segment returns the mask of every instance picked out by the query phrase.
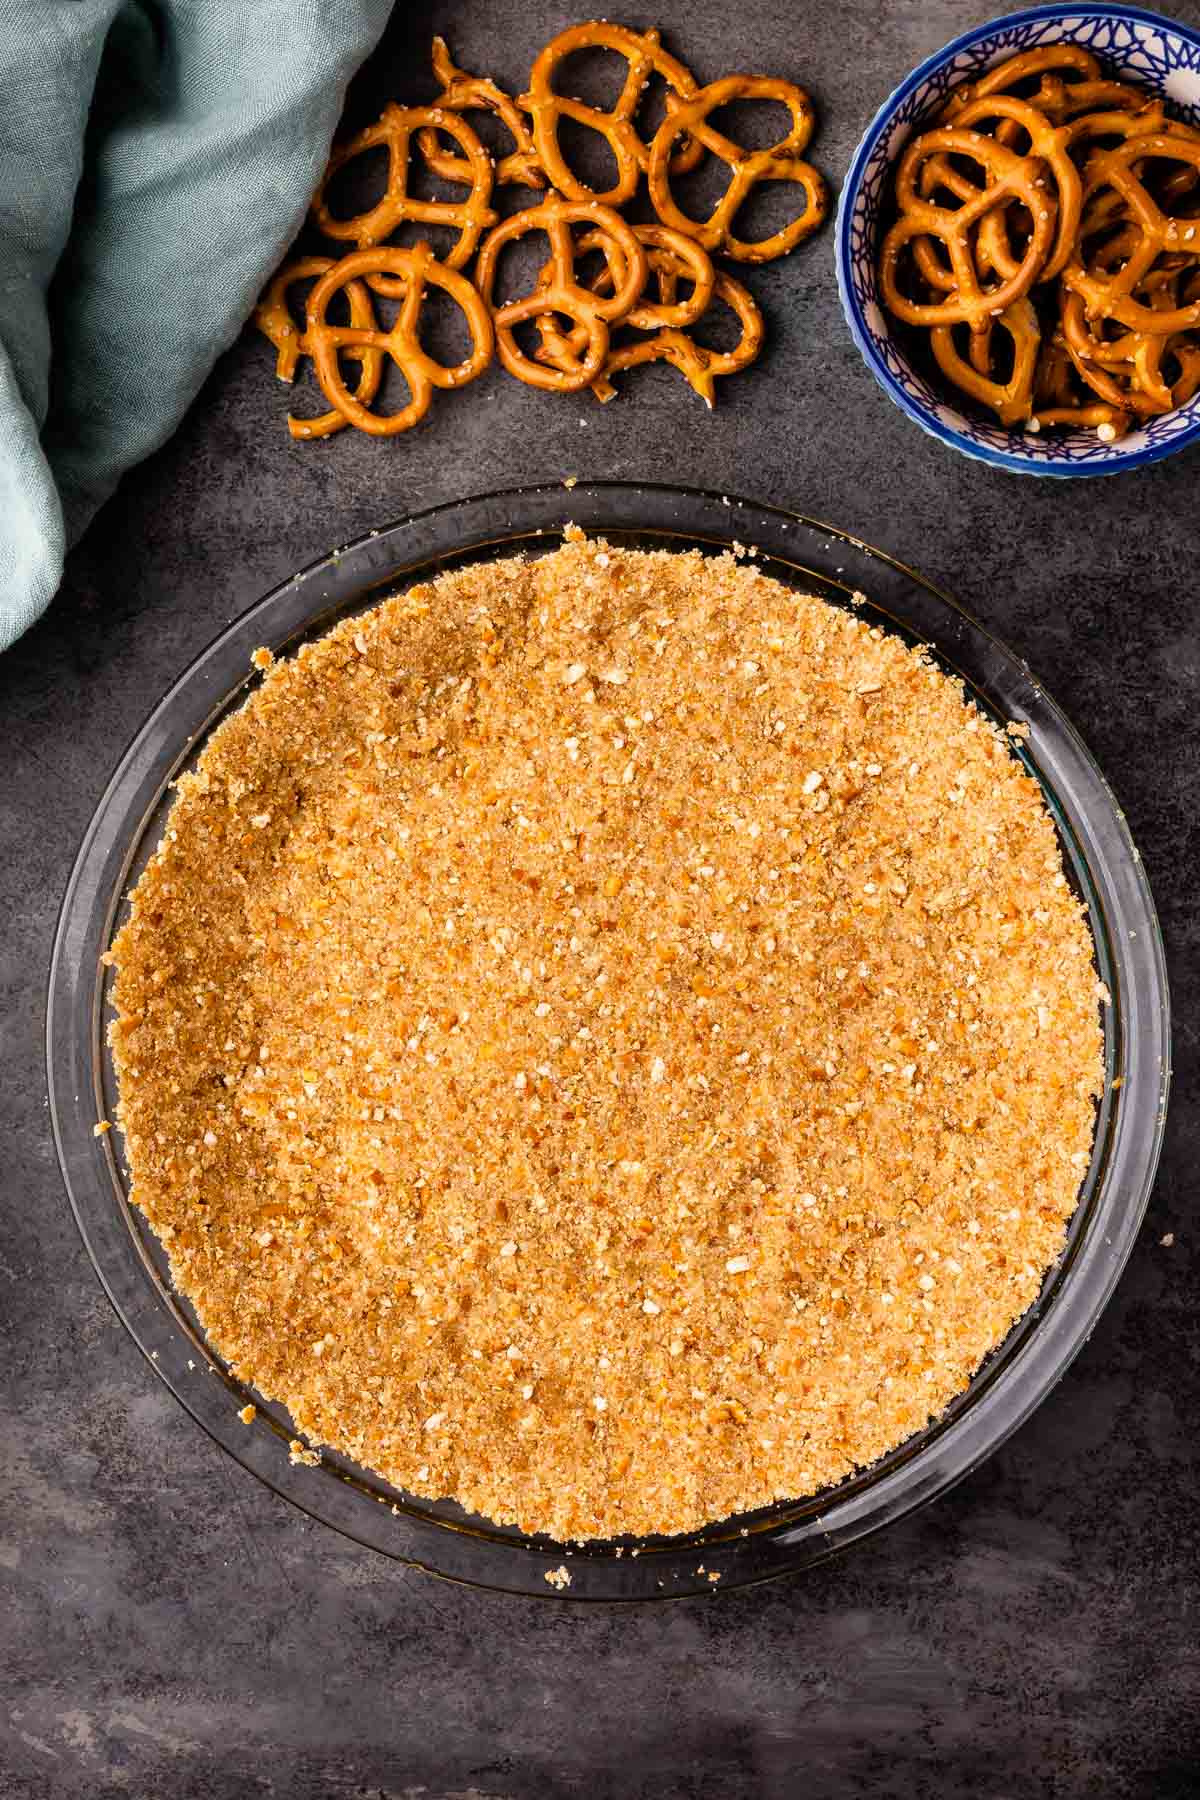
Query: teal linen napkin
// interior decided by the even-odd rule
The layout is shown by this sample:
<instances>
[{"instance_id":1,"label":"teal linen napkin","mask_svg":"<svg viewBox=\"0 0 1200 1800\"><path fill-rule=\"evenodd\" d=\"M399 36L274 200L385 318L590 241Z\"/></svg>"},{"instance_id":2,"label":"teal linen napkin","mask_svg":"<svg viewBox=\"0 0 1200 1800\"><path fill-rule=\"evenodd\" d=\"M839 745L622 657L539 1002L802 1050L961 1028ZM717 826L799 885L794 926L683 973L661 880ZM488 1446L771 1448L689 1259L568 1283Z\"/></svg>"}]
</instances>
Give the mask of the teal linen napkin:
<instances>
[{"instance_id":1,"label":"teal linen napkin","mask_svg":"<svg viewBox=\"0 0 1200 1800\"><path fill-rule=\"evenodd\" d=\"M159 446L174 429L221 351L231 343L300 224L325 160L349 79L383 30L393 0L0 0L0 650L13 641L46 607L60 582L64 554L128 468Z\"/></svg>"}]
</instances>

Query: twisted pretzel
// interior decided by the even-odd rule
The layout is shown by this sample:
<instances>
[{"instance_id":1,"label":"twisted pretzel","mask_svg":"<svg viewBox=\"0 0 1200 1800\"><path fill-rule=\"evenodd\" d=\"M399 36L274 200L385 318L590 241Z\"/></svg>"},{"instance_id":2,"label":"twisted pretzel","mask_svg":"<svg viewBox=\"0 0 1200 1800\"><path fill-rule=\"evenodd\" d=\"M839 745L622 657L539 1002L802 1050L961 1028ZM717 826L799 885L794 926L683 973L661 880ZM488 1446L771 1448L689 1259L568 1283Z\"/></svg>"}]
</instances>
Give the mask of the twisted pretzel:
<instances>
[{"instance_id":1,"label":"twisted pretzel","mask_svg":"<svg viewBox=\"0 0 1200 1800\"><path fill-rule=\"evenodd\" d=\"M814 131L815 115L809 95L791 82L760 76L732 75L709 85L670 108L652 143L647 171L649 191L654 208L661 222L697 239L707 250L721 250L738 262L761 263L786 254L820 227L828 212L828 190L821 174L801 156ZM670 188L671 158L676 140L686 133L727 164L733 172L727 189L706 221L695 221L679 209ZM776 145L749 152L706 122L713 111L741 98L780 102L790 111L791 129ZM806 210L784 228L762 240L751 242L737 238L732 230L736 215L754 188L764 181L787 181L803 188Z\"/></svg>"},{"instance_id":2,"label":"twisted pretzel","mask_svg":"<svg viewBox=\"0 0 1200 1800\"><path fill-rule=\"evenodd\" d=\"M991 68L975 80L964 84L950 96L938 117L938 124L957 125L966 107L983 98L1009 94L1021 83L1040 73L1043 78L1039 90L1028 98L1028 103L1046 113L1075 87L1099 80L1102 68L1096 58L1080 46L1067 42L1060 42L1023 52ZM1054 71L1068 71L1082 77L1081 83L1066 84Z\"/></svg>"},{"instance_id":3,"label":"twisted pretzel","mask_svg":"<svg viewBox=\"0 0 1200 1800\"><path fill-rule=\"evenodd\" d=\"M375 436L393 436L416 425L429 409L434 388L451 389L468 384L489 365L494 345L492 321L485 305L467 277L435 259L428 244L409 248L375 246L349 253L327 270L309 294L305 336L321 387L333 405L356 427ZM409 404L386 418L373 413L345 388L337 353L358 349L386 354L401 371L409 390ZM457 303L467 320L472 340L471 353L462 363L448 367L433 360L421 346L418 334L420 312L428 285L438 286ZM390 329L331 326L326 317L332 297L355 281L378 275L388 279L389 291L402 295L399 312Z\"/></svg>"},{"instance_id":4,"label":"twisted pretzel","mask_svg":"<svg viewBox=\"0 0 1200 1800\"><path fill-rule=\"evenodd\" d=\"M492 160L475 132L457 113L440 107L399 107L389 102L379 120L335 151L313 201L312 214L317 225L328 238L352 242L362 249L383 243L404 221L458 228L459 238L443 260L444 266L458 270L474 255L482 234L498 217L489 205L493 182ZM472 184L468 197L461 203L417 200L407 194L411 142L414 132L437 129L453 137L462 148ZM382 145L388 149L388 176L385 194L373 208L350 219L340 220L331 213L325 196L332 178L357 156Z\"/></svg>"},{"instance_id":5,"label":"twisted pretzel","mask_svg":"<svg viewBox=\"0 0 1200 1800\"><path fill-rule=\"evenodd\" d=\"M1135 166L1153 157L1179 161L1200 171L1200 135L1167 132L1129 138L1114 148L1097 154L1089 161L1084 191L1085 204L1105 189L1115 192L1123 204L1133 229L1124 266L1104 274L1085 268L1078 247L1064 271L1066 286L1081 296L1089 317L1111 317L1128 328L1167 335L1200 328L1200 300L1165 312L1138 301L1134 295L1162 254L1200 258L1200 219L1165 215L1144 185Z\"/></svg>"},{"instance_id":6,"label":"twisted pretzel","mask_svg":"<svg viewBox=\"0 0 1200 1800\"><path fill-rule=\"evenodd\" d=\"M1007 331L1013 346L1013 366L1008 381L999 384L986 371L965 362L954 343L953 327L946 325L934 327L931 336L932 349L940 368L949 380L993 411L1002 424L1010 425L1029 419L1033 409L1034 384L1041 339L1041 333L1035 308L1029 299L1021 299L1009 306L994 323ZM979 334L972 334L972 353L981 341ZM990 352L991 334L989 330L986 344Z\"/></svg>"},{"instance_id":7,"label":"twisted pretzel","mask_svg":"<svg viewBox=\"0 0 1200 1800\"><path fill-rule=\"evenodd\" d=\"M647 278L651 270L659 272L659 302L646 302L645 291L621 323L646 333L665 327L685 327L704 315L713 296L716 273L707 252L696 241L671 228L653 223L632 226L639 243L652 253L647 258ZM590 289L595 294L611 293L618 277L616 266L624 266L614 241L601 228L584 233L575 245L577 256L599 250L605 257L605 264ZM692 282L692 293L682 301L675 300L676 283L680 275ZM539 286L548 287L553 279L552 265L546 264L539 277ZM666 292L665 272L670 269L670 294Z\"/></svg>"},{"instance_id":8,"label":"twisted pretzel","mask_svg":"<svg viewBox=\"0 0 1200 1800\"><path fill-rule=\"evenodd\" d=\"M1107 87L1139 99L1136 112L1128 108L1091 112L1067 119L1053 132L1032 141L1031 149L1048 156L1059 184L1060 216L1055 253L1038 281L1049 281L1065 267L1064 247L1069 258L1067 214L1074 218L1074 233L1080 232L1082 184L1069 153L1090 139L1114 136L1120 138L1160 130L1187 133L1190 129L1166 118L1161 102L1147 100L1117 83L1080 83L1062 90L1071 96L1088 88ZM1020 260L1012 253L1008 232L1008 212L999 210L989 213L980 223L976 249L981 270L1009 278L1016 272ZM948 155L932 155L921 170L920 194L930 200L941 187L962 203L976 198L982 190L951 163ZM913 240L914 259L928 285L950 292L956 285L955 273L939 261L929 239ZM1112 204L1101 209L1094 199L1082 229L1087 236L1106 226L1121 213L1120 196L1109 194ZM1003 117L996 134L999 139L1004 125L1012 125L1017 133L1027 122L1014 111ZM985 101L959 111L967 120L990 115ZM1010 107L1015 103L1001 100L996 107Z\"/></svg>"},{"instance_id":9,"label":"twisted pretzel","mask_svg":"<svg viewBox=\"0 0 1200 1800\"><path fill-rule=\"evenodd\" d=\"M900 215L885 236L880 259L880 283L886 305L897 316L915 325L951 325L964 322L979 332L1029 292L1048 261L1055 232L1057 206L1045 183L1047 164L1037 157L1022 157L987 136L971 130L945 126L917 137L907 148L897 169L896 192ZM971 232L990 212L1018 200L1030 214L1031 229L1027 247L1014 270L989 289L983 287L972 250ZM954 291L932 303L911 301L899 289L899 262L902 251L914 238L939 238L946 247L954 280ZM985 170L990 182L957 210L941 207L920 196L919 188L923 162L937 154L955 154L970 159Z\"/></svg>"},{"instance_id":10,"label":"twisted pretzel","mask_svg":"<svg viewBox=\"0 0 1200 1800\"><path fill-rule=\"evenodd\" d=\"M698 85L688 69L662 47L657 30L639 33L605 21L592 21L565 29L541 50L531 69L529 90L518 102L530 115L537 154L555 189L576 202L595 200L615 208L635 194L640 173L647 168L650 152L633 124L652 75L657 74L667 82L669 110L676 95L686 100L698 92ZM629 67L617 103L609 112L554 92L553 79L559 64L571 53L586 48L606 48L625 58ZM617 165L617 180L607 192L595 192L575 176L561 153L557 126L561 116L603 135ZM674 171L679 174L695 167L703 153L701 145L690 140L675 154Z\"/></svg>"},{"instance_id":11,"label":"twisted pretzel","mask_svg":"<svg viewBox=\"0 0 1200 1800\"><path fill-rule=\"evenodd\" d=\"M632 227L613 209L594 201L569 201L554 193L545 201L498 224L482 243L474 276L482 302L493 315L498 356L509 373L530 385L569 393L587 386L601 370L609 349L609 325L624 318L636 303L646 282L646 255ZM532 360L520 350L512 328L523 321L550 312L565 315L587 333L582 355L573 369L557 369ZM544 231L550 243L549 279L531 294L496 307L494 293L499 256L504 247L532 231ZM600 231L613 242L622 267L609 296L602 297L575 280L574 269L578 248L569 231L572 224L583 224Z\"/></svg>"},{"instance_id":12,"label":"twisted pretzel","mask_svg":"<svg viewBox=\"0 0 1200 1800\"><path fill-rule=\"evenodd\" d=\"M1197 389L1191 375L1200 370L1200 351L1186 336L1134 330L1122 331L1114 340L1097 336L1091 327L1081 295L1067 290L1062 296L1061 319L1064 345L1073 366L1085 384L1107 402L1145 418L1168 412L1185 403ZM1180 270L1176 268L1155 269L1138 290L1152 312L1160 316L1175 309ZM1163 366L1168 356L1174 356L1180 371L1172 383L1166 379Z\"/></svg>"},{"instance_id":13,"label":"twisted pretzel","mask_svg":"<svg viewBox=\"0 0 1200 1800\"><path fill-rule=\"evenodd\" d=\"M958 109L955 129L972 129L983 119L998 118L1010 122L1025 132L1030 139L1027 154L1043 159L1052 173L1057 189L1058 211L1056 234L1052 250L1037 279L1046 281L1059 274L1070 257L1081 218L1083 189L1081 177L1069 154L1069 146L1080 130L1081 121L1065 126L1054 126L1033 106L1017 98L1001 94L980 97Z\"/></svg>"},{"instance_id":14,"label":"twisted pretzel","mask_svg":"<svg viewBox=\"0 0 1200 1800\"><path fill-rule=\"evenodd\" d=\"M288 293L295 284L324 275L335 265L330 258L304 257L278 271L268 286L253 315L254 322L277 349L276 377L292 384L301 355L313 355L309 333L297 329L288 306ZM384 359L379 349L355 345L346 348L345 355L361 365L355 399L365 407L376 397L382 376ZM330 436L351 422L339 407L329 412L307 420L288 415L288 429L293 438L306 439ZM372 328L376 322L368 291L361 281L353 280L345 284L351 324L359 328Z\"/></svg>"},{"instance_id":15,"label":"twisted pretzel","mask_svg":"<svg viewBox=\"0 0 1200 1800\"><path fill-rule=\"evenodd\" d=\"M473 110L489 111L500 119L512 137L514 148L495 166L496 185L516 185L542 189L550 185L538 157L526 119L517 103L489 78L470 75L454 65L444 39L439 36L433 39L432 60L433 70L443 90L438 99L437 107L460 113ZM419 135L420 148L431 170L446 179L474 186L475 178L471 161L456 156L440 144L435 129L424 126Z\"/></svg>"},{"instance_id":16,"label":"twisted pretzel","mask_svg":"<svg viewBox=\"0 0 1200 1800\"><path fill-rule=\"evenodd\" d=\"M711 409L715 398L715 380L734 373L755 360L761 348L764 324L757 305L744 287L729 276L716 273L703 247L675 230L661 225L640 225L633 228L647 251L648 270L655 276L659 294L657 303L641 298L622 324L653 336L611 349L600 374L591 382L592 393L604 403L617 395L609 377L620 370L663 359L679 370ZM732 309L743 329L738 343L731 351L719 352L698 344L681 329L701 318L715 298ZM576 368L587 339L579 327L566 334L558 330L551 315L540 320L540 359L562 371ZM611 286L616 279L611 252L592 232L580 239L579 250L602 249L607 259L593 286L597 292ZM692 292L682 300L676 298L680 279L692 282Z\"/></svg>"},{"instance_id":17,"label":"twisted pretzel","mask_svg":"<svg viewBox=\"0 0 1200 1800\"><path fill-rule=\"evenodd\" d=\"M625 369L660 360L666 360L679 371L711 410L715 402L715 380L734 374L755 361L761 350L764 330L762 316L752 296L743 285L722 271L715 276L712 297L735 312L742 329L738 343L730 351L717 351L699 344L682 329L664 326L653 335L611 351L601 377L593 385L593 393L604 403L617 393L608 377ZM650 260L656 271L665 301L669 301L672 283L682 271L669 265L667 253L652 251Z\"/></svg>"}]
</instances>

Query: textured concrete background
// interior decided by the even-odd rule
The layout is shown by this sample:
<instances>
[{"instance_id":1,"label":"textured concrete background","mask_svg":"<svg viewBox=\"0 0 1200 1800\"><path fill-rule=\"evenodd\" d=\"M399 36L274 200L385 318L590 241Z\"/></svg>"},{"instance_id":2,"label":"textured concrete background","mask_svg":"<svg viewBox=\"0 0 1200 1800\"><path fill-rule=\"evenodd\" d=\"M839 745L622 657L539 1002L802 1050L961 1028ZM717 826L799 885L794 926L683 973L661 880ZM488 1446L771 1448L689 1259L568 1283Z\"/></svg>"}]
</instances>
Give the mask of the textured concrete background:
<instances>
[{"instance_id":1,"label":"textured concrete background","mask_svg":"<svg viewBox=\"0 0 1200 1800\"><path fill-rule=\"evenodd\" d=\"M130 479L75 556L49 619L0 662L2 1102L6 1149L0 1228L0 1787L2 1799L286 1800L797 1796L1183 1800L1200 1792L1197 1243L1197 1034L1198 456L1105 483L1034 482L986 471L925 440L881 396L853 350L837 308L830 232L798 257L749 277L769 315L770 353L706 414L670 369L640 373L611 407L542 398L495 371L405 439L292 446L265 344L248 336L223 359L174 442ZM54 915L79 836L131 729L189 658L260 592L328 547L417 506L568 472L683 479L792 504L858 532L946 584L1027 657L1081 728L1122 797L1151 873L1168 941L1178 1018L1176 1095L1163 1171L1133 1263L1090 1345L1034 1421L954 1494L833 1566L773 1588L637 1612L586 1611L477 1595L394 1567L298 1516L213 1447L152 1376L110 1312L72 1227L49 1141L41 1058L42 990ZM836 6L673 1L654 14L703 79L735 67L766 67L810 84L823 113L816 157L836 181L871 111L919 58L988 13L978 0L859 0ZM445 29L462 61L518 85L537 46L577 12L543 0L406 5L355 100L422 92L430 28ZM1200 26L1200 0L1175 0L1175 12Z\"/></svg>"}]
</instances>

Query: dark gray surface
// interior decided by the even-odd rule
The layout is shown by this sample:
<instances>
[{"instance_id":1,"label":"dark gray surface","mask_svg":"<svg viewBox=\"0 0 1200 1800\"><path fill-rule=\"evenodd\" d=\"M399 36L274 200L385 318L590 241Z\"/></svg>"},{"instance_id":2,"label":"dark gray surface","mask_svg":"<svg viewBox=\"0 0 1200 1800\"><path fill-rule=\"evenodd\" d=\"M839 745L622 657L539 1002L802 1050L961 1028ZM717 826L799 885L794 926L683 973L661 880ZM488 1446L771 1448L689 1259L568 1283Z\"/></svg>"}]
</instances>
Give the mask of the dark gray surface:
<instances>
[{"instance_id":1,"label":"dark gray surface","mask_svg":"<svg viewBox=\"0 0 1200 1800\"><path fill-rule=\"evenodd\" d=\"M0 662L2 1102L6 1147L0 1257L0 1797L177 1800L639 1796L970 1797L1097 1796L1174 1800L1200 1793L1197 1231L1190 1195L1200 1151L1196 1119L1198 630L1198 455L1108 482L1043 483L986 471L927 441L889 405L860 364L837 310L829 230L802 254L749 277L769 317L770 353L726 389L712 418L669 369L640 373L613 406L540 397L495 371L405 439L292 446L265 344L248 336L222 361L174 442L130 478L76 554L52 615ZM837 1564L782 1586L636 1612L587 1611L482 1596L403 1571L307 1522L222 1456L157 1383L110 1312L76 1237L54 1164L43 1093L42 984L56 909L79 835L130 731L187 660L262 590L329 547L407 510L498 485L571 473L698 481L793 505L854 530L947 585L1028 658L1087 737L1126 805L1163 914L1177 1007L1177 1084L1166 1155L1145 1231L1115 1300L1076 1366L1030 1424L954 1494ZM968 0L793 7L777 0L707 1L654 14L701 77L757 66L807 81L823 113L814 156L836 180L872 110L915 61L988 13ZM541 0L407 8L362 79L356 101L422 92L430 26L445 30L462 62L519 84L535 48L576 14ZM1200 26L1200 0L1176 0L1176 14Z\"/></svg>"}]
</instances>

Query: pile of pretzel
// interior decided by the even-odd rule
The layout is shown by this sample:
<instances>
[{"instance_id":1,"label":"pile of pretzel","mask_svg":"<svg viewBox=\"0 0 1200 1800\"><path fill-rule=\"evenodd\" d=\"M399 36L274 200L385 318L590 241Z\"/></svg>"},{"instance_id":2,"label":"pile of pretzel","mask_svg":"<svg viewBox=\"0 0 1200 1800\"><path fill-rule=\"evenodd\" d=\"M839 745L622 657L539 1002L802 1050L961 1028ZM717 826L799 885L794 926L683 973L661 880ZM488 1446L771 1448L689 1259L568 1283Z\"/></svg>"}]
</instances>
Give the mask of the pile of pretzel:
<instances>
[{"instance_id":1,"label":"pile of pretzel","mask_svg":"<svg viewBox=\"0 0 1200 1800\"><path fill-rule=\"evenodd\" d=\"M879 281L886 308L899 320L929 330L932 354L946 379L994 412L1005 426L1092 428L1110 442L1135 423L1183 406L1200 388L1200 132L1167 116L1161 103L1140 89L1105 77L1098 61L1081 47L1063 42L1023 53L954 92L933 126L908 143L894 175L897 216L883 237Z\"/></svg>"},{"instance_id":2,"label":"pile of pretzel","mask_svg":"<svg viewBox=\"0 0 1200 1800\"><path fill-rule=\"evenodd\" d=\"M379 121L336 150L312 204L312 220L326 238L346 247L341 257L305 256L284 266L268 286L254 319L277 349L277 375L289 383L307 356L332 410L317 418L287 420L293 438L323 437L351 425L379 437L405 431L425 416L435 388L460 388L478 377L496 355L511 375L543 390L572 393L589 387L600 401L613 397L612 375L638 364L663 360L677 369L711 408L717 379L746 367L762 348L763 318L747 288L712 264L716 252L743 263L766 262L787 253L818 229L828 210L826 183L802 155L814 130L814 113L807 94L789 81L735 74L701 87L686 67L662 47L658 34L596 21L567 29L546 46L533 64L528 93L515 100L491 81L456 69L442 40L435 40L433 64L442 92L435 106L387 106ZM627 74L615 106L606 111L556 92L555 78L565 57L591 47L613 51L626 60ZM354 158L382 146L388 154L387 185L380 202L353 218L335 217L327 198L330 183ZM428 288L439 287L463 312L470 334L470 354L452 367L435 361L420 343L420 314ZM747 98L781 103L791 118L786 136L768 148L748 151L716 128L709 115ZM794 184L804 207L784 228L764 239L749 242L735 235L736 216L755 187L766 181ZM569 168L558 139L563 118L601 133L616 160L617 180L608 191L594 191ZM503 250L532 231L546 234L550 255L528 294L500 302L496 270ZM672 179L695 169L708 154L730 165L731 179L709 217L697 221L680 209ZM717 302L733 312L741 330L737 345L721 353L699 344L688 330ZM497 116L512 139L512 150L495 162L463 114L481 110ZM390 242L400 226L450 226L458 238L440 257L426 241L409 248ZM410 194L414 156L443 182L466 190L454 201L417 199ZM388 415L372 411L388 358L402 371L409 403ZM493 206L494 189L505 184L548 190L541 202L502 220ZM656 76L665 87L665 118L651 137L638 129L648 87ZM643 176L658 222L633 225L618 210L637 194ZM292 318L290 290L309 281L303 326ZM399 303L391 324L380 323L374 296ZM532 350L521 348L516 329L531 322L538 341ZM578 264L598 252L599 273L585 275ZM339 296L343 322L332 322L329 311ZM614 344L617 326L635 335Z\"/></svg>"}]
</instances>

